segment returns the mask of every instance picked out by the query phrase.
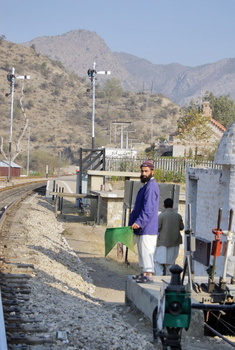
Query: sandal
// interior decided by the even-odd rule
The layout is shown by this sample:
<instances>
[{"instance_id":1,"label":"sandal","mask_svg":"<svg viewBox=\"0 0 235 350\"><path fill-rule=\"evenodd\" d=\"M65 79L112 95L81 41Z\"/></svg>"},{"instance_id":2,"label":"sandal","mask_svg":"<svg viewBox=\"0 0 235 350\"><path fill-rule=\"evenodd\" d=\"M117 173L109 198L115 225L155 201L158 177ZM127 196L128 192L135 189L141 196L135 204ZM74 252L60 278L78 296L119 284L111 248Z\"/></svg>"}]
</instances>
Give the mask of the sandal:
<instances>
[{"instance_id":1,"label":"sandal","mask_svg":"<svg viewBox=\"0 0 235 350\"><path fill-rule=\"evenodd\" d=\"M135 280L142 278L144 275L145 274L141 273L137 275L134 275L131 277Z\"/></svg>"},{"instance_id":2,"label":"sandal","mask_svg":"<svg viewBox=\"0 0 235 350\"><path fill-rule=\"evenodd\" d=\"M136 283L153 283L153 279L151 279L146 276L143 276L141 277L137 279L136 278Z\"/></svg>"}]
</instances>

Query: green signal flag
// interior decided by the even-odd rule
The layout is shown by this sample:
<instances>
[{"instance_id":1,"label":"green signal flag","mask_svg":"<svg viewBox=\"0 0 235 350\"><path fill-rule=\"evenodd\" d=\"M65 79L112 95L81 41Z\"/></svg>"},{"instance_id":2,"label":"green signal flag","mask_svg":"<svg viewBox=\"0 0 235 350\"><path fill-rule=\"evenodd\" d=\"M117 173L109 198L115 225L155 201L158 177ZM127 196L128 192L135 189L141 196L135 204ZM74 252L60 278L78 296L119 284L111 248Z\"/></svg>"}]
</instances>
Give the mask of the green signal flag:
<instances>
[{"instance_id":1,"label":"green signal flag","mask_svg":"<svg viewBox=\"0 0 235 350\"><path fill-rule=\"evenodd\" d=\"M127 226L126 227L108 228L106 229L105 234L105 256L109 255L108 254L112 249L115 245L117 243L121 243L125 245L127 247L134 252L135 252L134 245L134 237L133 230L131 227Z\"/></svg>"}]
</instances>

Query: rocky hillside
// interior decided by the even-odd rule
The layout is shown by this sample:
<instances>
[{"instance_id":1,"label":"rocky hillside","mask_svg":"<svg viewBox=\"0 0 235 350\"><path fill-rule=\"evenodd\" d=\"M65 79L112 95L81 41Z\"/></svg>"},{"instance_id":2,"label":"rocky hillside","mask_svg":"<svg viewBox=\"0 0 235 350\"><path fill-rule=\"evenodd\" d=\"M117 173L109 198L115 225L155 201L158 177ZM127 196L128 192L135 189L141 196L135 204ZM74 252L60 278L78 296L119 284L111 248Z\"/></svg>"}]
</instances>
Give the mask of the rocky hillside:
<instances>
[{"instance_id":1,"label":"rocky hillside","mask_svg":"<svg viewBox=\"0 0 235 350\"><path fill-rule=\"evenodd\" d=\"M179 64L157 65L146 60L126 53L119 53L111 52L103 40L94 32L83 30L75 30L61 35L50 37L42 37L34 39L24 45L29 47L33 45L37 51L55 60L61 61L68 70L75 72L81 77L85 77L88 68L90 68L95 60L98 70L112 70L112 76L122 81L123 87L127 90L136 92L149 90L153 92L162 94L181 106L187 105L192 99L200 101L202 96L206 91L210 91L215 95L228 95L235 100L235 58L227 58L211 64L207 64L196 67L187 67Z\"/></svg>"},{"instance_id":2,"label":"rocky hillside","mask_svg":"<svg viewBox=\"0 0 235 350\"><path fill-rule=\"evenodd\" d=\"M6 96L10 91L10 85L6 75L11 72L12 67L15 67L15 76L28 75L32 78L28 80L15 79L13 126L13 149L22 131L25 121L19 102L22 96L22 86L23 82L23 106L26 114L29 119L30 135L30 149L60 151L74 163L78 157L78 151L80 147L91 148L92 93L90 90L90 80L79 77L67 69L57 60L52 60L36 52L33 47L30 48L2 40L0 54L0 103L1 122L0 135L3 139L5 152L8 153L8 148L10 121L10 111L11 95ZM118 121L132 122L129 127L130 137L134 143L144 142L147 146L153 141L160 137L166 137L175 130L180 108L164 96L157 94L148 94L128 92L123 92L114 98L106 95L102 87L97 84L96 91L95 116L95 146L105 146L120 147L120 126L114 123ZM27 152L28 131L22 141L22 151Z\"/></svg>"},{"instance_id":3,"label":"rocky hillside","mask_svg":"<svg viewBox=\"0 0 235 350\"><path fill-rule=\"evenodd\" d=\"M135 82L132 76L118 61L113 53L109 49L102 38L101 38L93 32L82 30L72 31L65 34L52 37L45 37L37 38L27 43L22 44L28 47L34 47L35 51L47 56L54 60L60 61L70 72L74 72L79 76L85 78L87 77L87 70L93 66L93 62L97 62L97 71L102 70L108 70L112 72L112 77L117 78L123 81L128 90L135 90Z\"/></svg>"}]
</instances>

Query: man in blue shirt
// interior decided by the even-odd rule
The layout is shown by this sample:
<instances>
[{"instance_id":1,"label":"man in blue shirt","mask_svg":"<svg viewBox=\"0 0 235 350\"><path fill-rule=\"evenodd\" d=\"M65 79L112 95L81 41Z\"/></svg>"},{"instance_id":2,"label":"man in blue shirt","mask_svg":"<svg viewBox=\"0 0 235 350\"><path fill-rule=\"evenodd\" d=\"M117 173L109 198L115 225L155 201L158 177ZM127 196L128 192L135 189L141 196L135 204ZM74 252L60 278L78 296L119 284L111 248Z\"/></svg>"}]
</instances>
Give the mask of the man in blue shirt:
<instances>
[{"instance_id":1,"label":"man in blue shirt","mask_svg":"<svg viewBox=\"0 0 235 350\"><path fill-rule=\"evenodd\" d=\"M154 164L152 160L146 160L141 166L141 174L140 178L142 183L144 183L144 187L141 187L137 195L133 211L131 212L129 220L129 226L131 226L134 231L135 242L137 243L139 265L143 271L140 275L134 276L137 283L146 283L153 282L152 278L154 271L154 260L153 258L156 246L158 230L158 215L159 193L159 188L157 183L154 178Z\"/></svg>"}]
</instances>

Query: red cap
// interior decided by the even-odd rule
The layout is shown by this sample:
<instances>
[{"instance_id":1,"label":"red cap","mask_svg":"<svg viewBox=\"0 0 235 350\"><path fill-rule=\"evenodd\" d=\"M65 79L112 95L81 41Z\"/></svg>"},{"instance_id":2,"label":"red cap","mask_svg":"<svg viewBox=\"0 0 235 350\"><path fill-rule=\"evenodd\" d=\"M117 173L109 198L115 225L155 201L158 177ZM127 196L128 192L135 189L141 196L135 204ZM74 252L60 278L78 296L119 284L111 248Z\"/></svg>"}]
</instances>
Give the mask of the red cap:
<instances>
[{"instance_id":1,"label":"red cap","mask_svg":"<svg viewBox=\"0 0 235 350\"><path fill-rule=\"evenodd\" d=\"M148 167L152 170L154 170L154 164L153 160L149 160L151 159L144 161L140 167L140 168L144 167Z\"/></svg>"}]
</instances>

